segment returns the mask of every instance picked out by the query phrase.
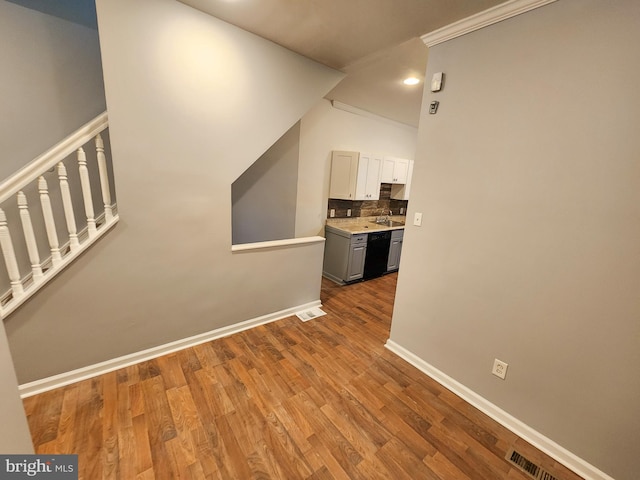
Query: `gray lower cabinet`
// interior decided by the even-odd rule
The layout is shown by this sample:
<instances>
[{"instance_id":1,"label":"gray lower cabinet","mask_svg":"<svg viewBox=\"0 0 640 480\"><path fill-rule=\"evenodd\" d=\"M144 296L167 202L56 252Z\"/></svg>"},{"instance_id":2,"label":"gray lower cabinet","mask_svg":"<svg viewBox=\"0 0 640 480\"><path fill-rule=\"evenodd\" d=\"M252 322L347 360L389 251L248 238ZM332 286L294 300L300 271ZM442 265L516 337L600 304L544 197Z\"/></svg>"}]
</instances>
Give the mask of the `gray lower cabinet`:
<instances>
[{"instance_id":1,"label":"gray lower cabinet","mask_svg":"<svg viewBox=\"0 0 640 480\"><path fill-rule=\"evenodd\" d=\"M367 244L367 234L363 235L356 235L352 236L352 240L350 246L347 275L347 281L351 281L363 278ZM363 240L359 237L364 237L364 242Z\"/></svg>"},{"instance_id":2,"label":"gray lower cabinet","mask_svg":"<svg viewBox=\"0 0 640 480\"><path fill-rule=\"evenodd\" d=\"M392 233L387 266L387 271L391 271L398 270L402 247L403 240L404 230L394 230Z\"/></svg>"},{"instance_id":3,"label":"gray lower cabinet","mask_svg":"<svg viewBox=\"0 0 640 480\"><path fill-rule=\"evenodd\" d=\"M350 234L343 232L337 232L330 230L327 226L326 233L325 252L323 266L323 275L326 277L339 283L345 283L361 279L363 277L368 234Z\"/></svg>"}]
</instances>

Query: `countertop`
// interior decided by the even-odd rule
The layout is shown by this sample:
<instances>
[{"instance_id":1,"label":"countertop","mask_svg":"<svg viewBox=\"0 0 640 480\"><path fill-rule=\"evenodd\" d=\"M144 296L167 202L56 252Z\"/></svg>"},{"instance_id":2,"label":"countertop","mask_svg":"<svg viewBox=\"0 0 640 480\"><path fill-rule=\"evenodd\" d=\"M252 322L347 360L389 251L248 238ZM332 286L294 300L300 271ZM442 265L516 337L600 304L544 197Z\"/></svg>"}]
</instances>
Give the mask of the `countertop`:
<instances>
[{"instance_id":1,"label":"countertop","mask_svg":"<svg viewBox=\"0 0 640 480\"><path fill-rule=\"evenodd\" d=\"M402 215L395 215L388 218L392 221L402 223L397 225L390 226L375 223L377 217L361 217L353 218L327 219L326 224L326 229L335 233L352 235L353 234L359 234L383 231L388 230L396 230L405 228L404 222L406 221L406 217Z\"/></svg>"}]
</instances>

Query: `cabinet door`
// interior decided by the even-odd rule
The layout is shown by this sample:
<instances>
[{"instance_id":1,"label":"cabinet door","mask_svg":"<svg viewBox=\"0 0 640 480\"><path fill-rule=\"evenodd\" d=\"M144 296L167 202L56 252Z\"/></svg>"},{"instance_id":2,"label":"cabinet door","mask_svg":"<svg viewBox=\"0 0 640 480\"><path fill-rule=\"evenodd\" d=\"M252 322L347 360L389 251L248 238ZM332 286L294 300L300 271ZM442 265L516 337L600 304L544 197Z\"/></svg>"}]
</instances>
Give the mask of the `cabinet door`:
<instances>
[{"instance_id":1,"label":"cabinet door","mask_svg":"<svg viewBox=\"0 0 640 480\"><path fill-rule=\"evenodd\" d=\"M369 157L367 171L366 180L365 195L367 200L378 200L380 196L380 186L381 182L380 179L382 164L382 157L373 155Z\"/></svg>"},{"instance_id":2,"label":"cabinet door","mask_svg":"<svg viewBox=\"0 0 640 480\"><path fill-rule=\"evenodd\" d=\"M357 175L355 195L355 200L369 200L369 192L367 191L367 187L368 173L371 157L369 154L361 153L359 157L357 169Z\"/></svg>"},{"instance_id":3,"label":"cabinet door","mask_svg":"<svg viewBox=\"0 0 640 480\"><path fill-rule=\"evenodd\" d=\"M381 183L393 183L395 164L395 160L390 157L385 157L383 160L381 178Z\"/></svg>"},{"instance_id":4,"label":"cabinet door","mask_svg":"<svg viewBox=\"0 0 640 480\"><path fill-rule=\"evenodd\" d=\"M397 240L392 240L390 246L387 267L387 271L390 271L398 269L401 249L402 245L402 238Z\"/></svg>"},{"instance_id":5,"label":"cabinet door","mask_svg":"<svg viewBox=\"0 0 640 480\"><path fill-rule=\"evenodd\" d=\"M363 153L359 155L357 174L357 178L355 200L378 200L380 192L380 172L382 160L381 157Z\"/></svg>"},{"instance_id":6,"label":"cabinet door","mask_svg":"<svg viewBox=\"0 0 640 480\"><path fill-rule=\"evenodd\" d=\"M393 183L402 184L406 184L407 182L409 167L409 160L405 159L395 159L394 171L393 178Z\"/></svg>"},{"instance_id":7,"label":"cabinet door","mask_svg":"<svg viewBox=\"0 0 640 480\"><path fill-rule=\"evenodd\" d=\"M351 245L350 249L347 276L347 281L357 280L363 277L366 252L366 244L357 244L355 245Z\"/></svg>"},{"instance_id":8,"label":"cabinet door","mask_svg":"<svg viewBox=\"0 0 640 480\"><path fill-rule=\"evenodd\" d=\"M391 198L399 200L409 200L409 196L412 179L412 175L414 163L414 161L410 159L408 170L406 182L405 184L396 184L392 185L391 190Z\"/></svg>"},{"instance_id":9,"label":"cabinet door","mask_svg":"<svg viewBox=\"0 0 640 480\"><path fill-rule=\"evenodd\" d=\"M358 152L333 151L332 155L329 198L339 199L354 200L355 198L357 176L358 164Z\"/></svg>"}]
</instances>

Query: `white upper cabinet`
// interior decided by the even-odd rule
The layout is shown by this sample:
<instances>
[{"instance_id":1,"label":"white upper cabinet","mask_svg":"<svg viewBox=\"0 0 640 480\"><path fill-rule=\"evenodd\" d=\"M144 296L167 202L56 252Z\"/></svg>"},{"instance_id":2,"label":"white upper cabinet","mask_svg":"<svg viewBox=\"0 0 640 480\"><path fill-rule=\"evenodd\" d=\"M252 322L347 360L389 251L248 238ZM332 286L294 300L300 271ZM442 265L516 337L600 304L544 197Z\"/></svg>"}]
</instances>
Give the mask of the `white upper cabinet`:
<instances>
[{"instance_id":1,"label":"white upper cabinet","mask_svg":"<svg viewBox=\"0 0 640 480\"><path fill-rule=\"evenodd\" d=\"M381 183L402 184L407 184L410 161L411 160L392 157L384 157L381 178Z\"/></svg>"},{"instance_id":2,"label":"white upper cabinet","mask_svg":"<svg viewBox=\"0 0 640 480\"><path fill-rule=\"evenodd\" d=\"M334 151L332 154L329 198L339 199L354 200L356 186L358 162L359 156L358 152Z\"/></svg>"},{"instance_id":3,"label":"white upper cabinet","mask_svg":"<svg viewBox=\"0 0 640 480\"><path fill-rule=\"evenodd\" d=\"M332 155L329 198L352 200L379 200L380 184L380 176L382 164L382 157L368 154L361 154L357 152L334 151Z\"/></svg>"},{"instance_id":4,"label":"white upper cabinet","mask_svg":"<svg viewBox=\"0 0 640 480\"><path fill-rule=\"evenodd\" d=\"M411 187L413 169L414 165L414 161L410 159L408 170L406 182L405 184L393 184L391 187L391 198L398 200L409 200L410 187Z\"/></svg>"},{"instance_id":5,"label":"white upper cabinet","mask_svg":"<svg viewBox=\"0 0 640 480\"><path fill-rule=\"evenodd\" d=\"M378 200L380 193L380 178L382 163L382 157L368 154L361 153L358 165L358 177L356 185L356 200Z\"/></svg>"}]
</instances>

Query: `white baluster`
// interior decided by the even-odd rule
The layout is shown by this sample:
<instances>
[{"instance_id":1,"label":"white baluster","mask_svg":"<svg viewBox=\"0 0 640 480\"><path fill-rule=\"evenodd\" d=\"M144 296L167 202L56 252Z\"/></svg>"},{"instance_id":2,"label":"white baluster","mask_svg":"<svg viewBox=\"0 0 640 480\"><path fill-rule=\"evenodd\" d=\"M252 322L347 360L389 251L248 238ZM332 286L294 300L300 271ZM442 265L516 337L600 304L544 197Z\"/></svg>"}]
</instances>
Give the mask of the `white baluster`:
<instances>
[{"instance_id":1,"label":"white baluster","mask_svg":"<svg viewBox=\"0 0 640 480\"><path fill-rule=\"evenodd\" d=\"M106 159L104 151L104 143L100 133L95 138L97 157L103 202L105 211L105 221L108 222L113 219L113 214L111 202L111 198L108 175L107 170Z\"/></svg>"},{"instance_id":2,"label":"white baluster","mask_svg":"<svg viewBox=\"0 0 640 480\"><path fill-rule=\"evenodd\" d=\"M52 258L52 263L55 268L62 263L62 257L60 252L56 228L50 200L48 192L48 186L45 179L42 175L38 181L38 186L43 215Z\"/></svg>"},{"instance_id":3,"label":"white baluster","mask_svg":"<svg viewBox=\"0 0 640 480\"><path fill-rule=\"evenodd\" d=\"M77 157L84 203L86 216L87 216L87 225L89 238L93 238L97 235L96 222L95 222L89 174L86 159L86 155L82 147L77 150Z\"/></svg>"},{"instance_id":4,"label":"white baluster","mask_svg":"<svg viewBox=\"0 0 640 480\"><path fill-rule=\"evenodd\" d=\"M67 228L69 233L70 249L73 252L77 251L80 247L72 202L68 180L66 168L62 161L58 165L58 174L64 210Z\"/></svg>"},{"instance_id":5,"label":"white baluster","mask_svg":"<svg viewBox=\"0 0 640 480\"><path fill-rule=\"evenodd\" d=\"M24 193L21 190L17 195L17 201L25 239L32 270L32 277L35 284L42 280L43 276L43 272L41 267L39 253L28 206L27 199Z\"/></svg>"},{"instance_id":6,"label":"white baluster","mask_svg":"<svg viewBox=\"0 0 640 480\"><path fill-rule=\"evenodd\" d=\"M19 297L24 295L24 290L20 279L20 275L17 263L9 229L4 211L0 208L0 245L4 258L14 297Z\"/></svg>"}]
</instances>

